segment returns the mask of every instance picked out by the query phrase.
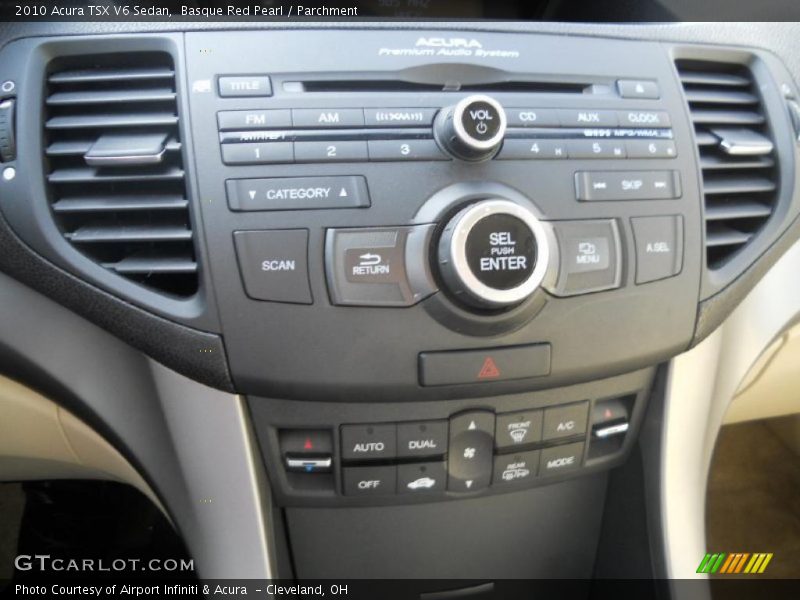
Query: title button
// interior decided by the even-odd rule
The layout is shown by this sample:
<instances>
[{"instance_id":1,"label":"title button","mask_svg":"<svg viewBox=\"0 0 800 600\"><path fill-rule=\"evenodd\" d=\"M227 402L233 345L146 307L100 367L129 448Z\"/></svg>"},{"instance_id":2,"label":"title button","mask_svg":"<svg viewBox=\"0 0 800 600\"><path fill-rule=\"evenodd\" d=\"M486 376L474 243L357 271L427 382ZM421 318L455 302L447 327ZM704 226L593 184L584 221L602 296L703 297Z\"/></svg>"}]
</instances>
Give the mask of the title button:
<instances>
[{"instance_id":1,"label":"title button","mask_svg":"<svg viewBox=\"0 0 800 600\"><path fill-rule=\"evenodd\" d=\"M220 76L218 80L218 89L220 97L267 97L272 95L272 88L270 78L264 75L258 75L254 76Z\"/></svg>"}]
</instances>

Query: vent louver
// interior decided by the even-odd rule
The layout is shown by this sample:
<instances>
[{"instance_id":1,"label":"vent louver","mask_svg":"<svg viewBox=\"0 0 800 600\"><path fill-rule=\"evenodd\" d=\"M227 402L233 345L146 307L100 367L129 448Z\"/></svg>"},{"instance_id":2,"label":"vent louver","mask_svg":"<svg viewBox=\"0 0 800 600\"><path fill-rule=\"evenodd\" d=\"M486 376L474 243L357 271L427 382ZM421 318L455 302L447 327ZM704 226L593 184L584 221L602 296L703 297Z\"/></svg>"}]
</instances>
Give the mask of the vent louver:
<instances>
[{"instance_id":1,"label":"vent louver","mask_svg":"<svg viewBox=\"0 0 800 600\"><path fill-rule=\"evenodd\" d=\"M113 54L79 58L51 65L47 82L45 130L45 149L51 205L54 217L66 239L80 251L113 272L155 290L177 296L189 296L197 291L198 277L182 160L174 70L171 56L165 53L135 53L123 55Z\"/></svg>"},{"instance_id":2,"label":"vent louver","mask_svg":"<svg viewBox=\"0 0 800 600\"><path fill-rule=\"evenodd\" d=\"M778 185L773 145L764 109L753 74L743 65L708 61L678 60L676 64L694 125L702 170L705 208L707 265L711 269L718 268L747 244L769 219L777 199Z\"/></svg>"}]
</instances>

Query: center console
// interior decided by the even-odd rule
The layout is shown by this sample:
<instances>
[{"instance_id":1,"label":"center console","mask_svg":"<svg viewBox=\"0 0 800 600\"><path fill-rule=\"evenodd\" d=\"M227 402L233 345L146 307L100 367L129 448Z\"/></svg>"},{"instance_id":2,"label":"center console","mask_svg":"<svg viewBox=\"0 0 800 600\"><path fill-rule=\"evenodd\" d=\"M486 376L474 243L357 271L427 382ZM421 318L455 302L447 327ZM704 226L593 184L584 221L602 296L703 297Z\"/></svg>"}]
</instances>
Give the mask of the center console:
<instances>
[{"instance_id":1,"label":"center console","mask_svg":"<svg viewBox=\"0 0 800 600\"><path fill-rule=\"evenodd\" d=\"M5 183L4 216L29 246L63 269L90 281L146 315L120 331L164 363L246 399L278 515L274 533L291 559L280 572L301 577L376 577L589 577L594 567L611 468L631 462L661 365L712 331L716 312L731 304L724 292L779 236L799 207L792 201L794 141L800 122L793 86L776 58L749 51L587 37L418 29L274 30L264 31L202 31L84 44L68 40L20 43L5 52L17 52L19 95L40 100L42 123L20 123L18 174ZM49 202L17 202L33 174L47 172L31 189ZM119 64L119 52L127 52L147 68ZM16 98L3 101L6 126ZM88 67L84 54L99 54Z\"/></svg>"}]
</instances>

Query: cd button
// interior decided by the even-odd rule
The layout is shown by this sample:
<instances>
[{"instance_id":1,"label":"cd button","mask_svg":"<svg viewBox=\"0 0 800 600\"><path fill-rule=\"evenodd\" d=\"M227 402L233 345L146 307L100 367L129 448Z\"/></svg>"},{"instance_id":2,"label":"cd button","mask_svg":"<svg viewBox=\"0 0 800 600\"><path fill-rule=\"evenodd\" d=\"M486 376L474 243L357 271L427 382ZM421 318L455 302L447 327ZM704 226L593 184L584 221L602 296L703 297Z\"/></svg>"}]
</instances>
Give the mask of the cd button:
<instances>
[{"instance_id":1,"label":"cd button","mask_svg":"<svg viewBox=\"0 0 800 600\"><path fill-rule=\"evenodd\" d=\"M506 108L507 118L507 125L510 127L558 127L560 123L558 112L556 109L520 108Z\"/></svg>"}]
</instances>

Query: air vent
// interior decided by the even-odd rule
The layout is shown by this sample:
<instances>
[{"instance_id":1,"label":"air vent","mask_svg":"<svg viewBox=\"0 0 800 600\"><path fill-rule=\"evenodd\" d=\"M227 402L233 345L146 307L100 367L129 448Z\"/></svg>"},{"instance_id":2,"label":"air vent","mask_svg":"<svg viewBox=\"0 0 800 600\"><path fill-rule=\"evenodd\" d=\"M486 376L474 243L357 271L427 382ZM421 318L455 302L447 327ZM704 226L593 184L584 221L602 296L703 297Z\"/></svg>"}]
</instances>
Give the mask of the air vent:
<instances>
[{"instance_id":1,"label":"air vent","mask_svg":"<svg viewBox=\"0 0 800 600\"><path fill-rule=\"evenodd\" d=\"M51 65L47 81L45 142L50 198L54 218L68 241L83 253L115 273L155 290L177 296L190 296L198 290L198 277L182 161L174 69L171 56L165 53L137 53L123 55L113 54L80 58Z\"/></svg>"},{"instance_id":2,"label":"air vent","mask_svg":"<svg viewBox=\"0 0 800 600\"><path fill-rule=\"evenodd\" d=\"M778 191L777 171L774 156L774 147L758 88L751 71L743 65L702 61L678 60L676 64L695 128L702 172L705 207L707 264L710 269L718 268L744 247L765 224L772 214Z\"/></svg>"}]
</instances>

